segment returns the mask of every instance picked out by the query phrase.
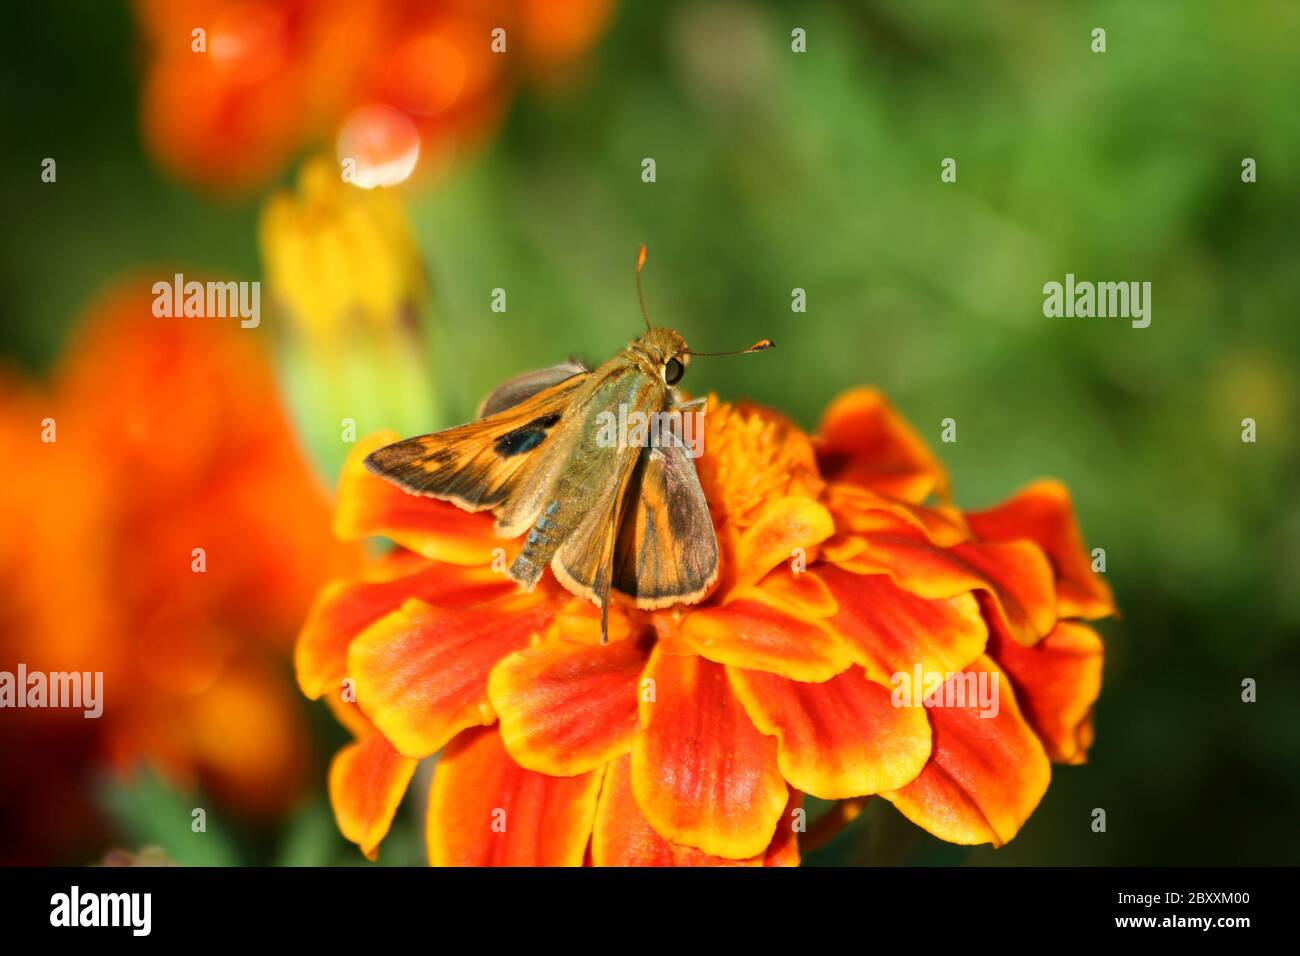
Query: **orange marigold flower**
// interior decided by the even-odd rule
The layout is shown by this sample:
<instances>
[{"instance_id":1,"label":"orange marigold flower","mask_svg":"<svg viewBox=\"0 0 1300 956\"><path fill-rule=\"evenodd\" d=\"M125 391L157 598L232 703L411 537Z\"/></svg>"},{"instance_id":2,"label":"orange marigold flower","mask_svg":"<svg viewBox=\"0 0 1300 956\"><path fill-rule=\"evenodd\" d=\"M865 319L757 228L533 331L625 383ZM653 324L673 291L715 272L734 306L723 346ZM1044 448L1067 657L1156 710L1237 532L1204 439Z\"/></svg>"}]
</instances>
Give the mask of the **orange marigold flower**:
<instances>
[{"instance_id":1,"label":"orange marigold flower","mask_svg":"<svg viewBox=\"0 0 1300 956\"><path fill-rule=\"evenodd\" d=\"M88 795L106 768L148 762L181 787L200 783L226 806L250 815L277 815L293 804L306 782L311 741L285 665L295 632L322 582L355 566L353 549L333 539L327 491L316 482L282 410L270 363L250 333L217 320L155 318L148 283L140 282L109 294L89 311L46 388L23 384L12 374L0 382L0 453L15 466L0 473L0 577L8 600L0 622L0 670L13 672L21 662L31 672L102 672L102 715L96 720L67 709L9 711L0 734L0 764L23 767L29 785L0 797L0 808L23 838L0 852L6 859L34 862L81 858L96 838Z\"/></svg>"},{"instance_id":2,"label":"orange marigold flower","mask_svg":"<svg viewBox=\"0 0 1300 956\"><path fill-rule=\"evenodd\" d=\"M138 21L152 53L142 93L142 120L146 142L159 161L177 175L209 187L237 192L265 182L297 153L342 131L342 156L377 171L395 162L402 170L387 185L406 177L420 154L438 161L466 147L496 125L522 77L550 79L594 44L612 17L613 0L501 0L487 5L480 0L262 0L137 0Z\"/></svg>"},{"instance_id":3,"label":"orange marigold flower","mask_svg":"<svg viewBox=\"0 0 1300 956\"><path fill-rule=\"evenodd\" d=\"M329 789L342 832L373 858L418 761L440 750L426 825L433 864L764 865L797 863L801 795L840 799L880 795L929 832L954 843L1002 845L1016 834L1047 789L1050 761L1081 763L1091 741L1091 709L1100 689L1102 644L1086 621L1114 612L1110 589L1091 571L1065 488L1040 481L997 508L967 514L946 503L948 480L937 460L879 392L861 388L836 400L813 438L768 409L710 401L699 473L719 536L720 582L704 603L650 612L614 605L608 645L600 645L598 611L547 576L527 594L501 572L513 543L493 538L491 517L404 493L364 470L365 455L399 436L379 433L357 447L342 475L335 532L347 541L381 534L399 546L362 578L336 582L319 594L296 649L299 681L309 697L325 696L358 739L335 757Z\"/></svg>"}]
</instances>

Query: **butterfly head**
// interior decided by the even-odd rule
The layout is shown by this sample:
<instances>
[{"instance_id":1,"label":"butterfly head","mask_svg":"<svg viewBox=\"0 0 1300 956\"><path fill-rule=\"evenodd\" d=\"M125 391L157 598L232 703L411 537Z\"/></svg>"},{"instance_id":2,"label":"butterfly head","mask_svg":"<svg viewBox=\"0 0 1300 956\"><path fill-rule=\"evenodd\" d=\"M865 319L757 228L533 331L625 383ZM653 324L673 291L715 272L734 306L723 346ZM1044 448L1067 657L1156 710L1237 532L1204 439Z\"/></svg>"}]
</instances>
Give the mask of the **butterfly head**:
<instances>
[{"instance_id":1,"label":"butterfly head","mask_svg":"<svg viewBox=\"0 0 1300 956\"><path fill-rule=\"evenodd\" d=\"M674 330L666 328L651 328L633 344L633 349L652 367L657 371L667 385L674 386L680 382L690 361L690 353L683 337Z\"/></svg>"}]
</instances>

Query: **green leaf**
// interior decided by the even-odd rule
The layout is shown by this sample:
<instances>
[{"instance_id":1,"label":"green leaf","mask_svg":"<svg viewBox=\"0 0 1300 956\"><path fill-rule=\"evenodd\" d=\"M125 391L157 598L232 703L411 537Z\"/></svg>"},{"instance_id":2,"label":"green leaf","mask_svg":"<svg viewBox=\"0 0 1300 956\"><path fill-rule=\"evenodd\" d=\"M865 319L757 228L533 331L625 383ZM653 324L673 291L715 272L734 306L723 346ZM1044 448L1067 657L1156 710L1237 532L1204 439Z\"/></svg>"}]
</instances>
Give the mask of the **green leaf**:
<instances>
[{"instance_id":1,"label":"green leaf","mask_svg":"<svg viewBox=\"0 0 1300 956\"><path fill-rule=\"evenodd\" d=\"M209 801L200 793L182 793L151 771L140 771L131 778L109 780L100 787L99 803L113 822L121 848L136 852L147 846L159 846L174 862L190 866L235 866L241 863L242 854L231 831L216 818ZM204 828L201 832L194 832L200 818ZM204 811L202 817L195 815L198 810Z\"/></svg>"}]
</instances>

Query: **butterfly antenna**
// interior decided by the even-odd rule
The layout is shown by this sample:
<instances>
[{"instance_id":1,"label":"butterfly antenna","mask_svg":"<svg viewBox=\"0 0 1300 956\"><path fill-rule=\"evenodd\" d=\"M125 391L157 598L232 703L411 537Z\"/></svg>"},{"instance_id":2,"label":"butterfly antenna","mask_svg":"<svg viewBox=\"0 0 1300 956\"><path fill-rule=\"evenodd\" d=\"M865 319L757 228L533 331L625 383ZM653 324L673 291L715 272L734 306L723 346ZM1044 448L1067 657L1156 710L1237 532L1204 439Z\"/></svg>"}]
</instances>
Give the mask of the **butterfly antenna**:
<instances>
[{"instance_id":1,"label":"butterfly antenna","mask_svg":"<svg viewBox=\"0 0 1300 956\"><path fill-rule=\"evenodd\" d=\"M647 246L643 243L639 249L636 267L636 281L639 301L643 317L647 330L652 330L652 325L649 319L644 297L643 287L641 275L648 256Z\"/></svg>"},{"instance_id":2,"label":"butterfly antenna","mask_svg":"<svg viewBox=\"0 0 1300 956\"><path fill-rule=\"evenodd\" d=\"M733 351L709 353L690 351L687 354L694 356L715 357L746 354L770 349L774 347L774 342L770 339L765 338L759 341L747 348Z\"/></svg>"}]
</instances>

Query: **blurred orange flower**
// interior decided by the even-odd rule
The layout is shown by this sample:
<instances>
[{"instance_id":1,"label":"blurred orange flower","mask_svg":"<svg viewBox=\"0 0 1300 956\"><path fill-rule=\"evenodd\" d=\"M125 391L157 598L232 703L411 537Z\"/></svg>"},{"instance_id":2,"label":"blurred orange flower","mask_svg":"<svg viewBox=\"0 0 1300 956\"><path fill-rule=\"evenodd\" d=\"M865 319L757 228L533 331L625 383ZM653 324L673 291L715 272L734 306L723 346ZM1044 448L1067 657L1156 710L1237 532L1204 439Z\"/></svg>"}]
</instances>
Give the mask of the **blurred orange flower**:
<instances>
[{"instance_id":1,"label":"blurred orange flower","mask_svg":"<svg viewBox=\"0 0 1300 956\"><path fill-rule=\"evenodd\" d=\"M1113 613L1110 590L1089 566L1067 493L1058 483L1039 482L996 509L966 514L946 503L948 479L931 452L877 391L861 388L835 401L815 439L769 410L710 399L704 455L697 463L720 543L721 571L717 589L702 604L650 612L615 606L607 646L600 645L598 611L547 576L528 594L497 570L506 566L489 517L404 493L364 470L363 457L399 436L379 433L357 447L342 475L335 531L344 541L382 534L399 547L364 576L327 585L303 627L297 650L298 681L309 697L324 697L357 738L331 765L330 794L342 833L374 856L419 760L440 750L427 818L428 851L433 864L753 865L798 863L802 793L833 800L879 794L922 827L952 843L1001 845L1014 836L1047 790L1050 761L1082 763L1091 742L1091 711L1101 685L1102 643L1084 620ZM975 685L993 692L983 703L960 694ZM939 676L925 691L912 685L917 674ZM917 690L910 707L898 694Z\"/></svg>"},{"instance_id":2,"label":"blurred orange flower","mask_svg":"<svg viewBox=\"0 0 1300 956\"><path fill-rule=\"evenodd\" d=\"M239 191L265 183L301 150L342 133L341 158L355 158L364 177L390 182L405 177L418 154L431 169L496 125L522 79L554 79L593 44L610 20L613 0L429 0L137 0L138 19L152 53L143 91L142 118L147 144L159 161L176 175L210 188Z\"/></svg>"},{"instance_id":3,"label":"blurred orange flower","mask_svg":"<svg viewBox=\"0 0 1300 956\"><path fill-rule=\"evenodd\" d=\"M302 792L310 751L305 724L281 662L314 592L325 578L350 568L351 551L330 536L328 500L304 461L282 411L268 361L246 333L219 320L155 319L147 284L124 288L93 307L45 391L5 378L0 447L11 466L0 478L0 572L10 598L0 625L0 670L103 672L103 715L95 720L69 710L25 710L6 713L0 763L23 753L22 805L3 808L29 842L3 851L19 859L46 863L90 839L87 785L104 768L147 761L184 788L200 784L230 807L252 815L279 813Z\"/></svg>"}]
</instances>

